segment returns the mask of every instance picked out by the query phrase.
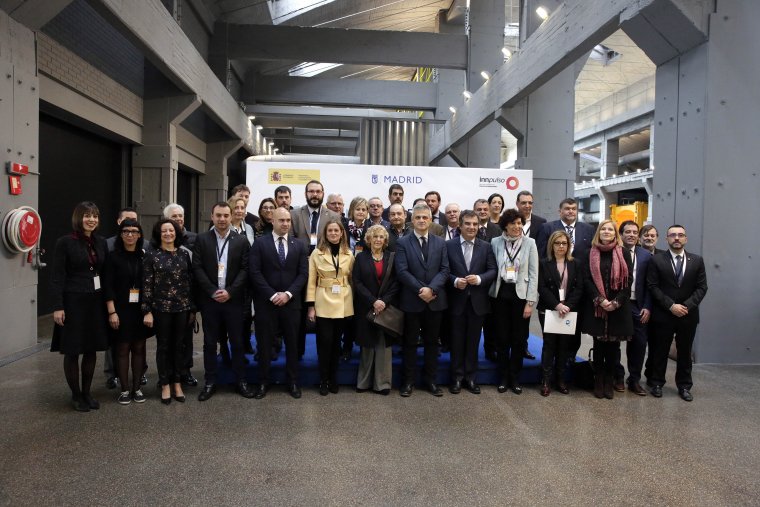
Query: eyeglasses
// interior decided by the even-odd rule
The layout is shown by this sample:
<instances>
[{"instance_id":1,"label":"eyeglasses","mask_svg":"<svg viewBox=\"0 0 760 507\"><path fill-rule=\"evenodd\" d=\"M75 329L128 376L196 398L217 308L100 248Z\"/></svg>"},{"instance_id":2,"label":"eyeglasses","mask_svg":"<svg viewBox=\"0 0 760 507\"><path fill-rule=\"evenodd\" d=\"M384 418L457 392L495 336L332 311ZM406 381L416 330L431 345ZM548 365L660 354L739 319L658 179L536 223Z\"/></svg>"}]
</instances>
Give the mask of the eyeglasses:
<instances>
[{"instance_id":1,"label":"eyeglasses","mask_svg":"<svg viewBox=\"0 0 760 507\"><path fill-rule=\"evenodd\" d=\"M140 231L138 230L124 230L120 233L124 236L135 236L140 235Z\"/></svg>"},{"instance_id":2,"label":"eyeglasses","mask_svg":"<svg viewBox=\"0 0 760 507\"><path fill-rule=\"evenodd\" d=\"M683 233L668 233L667 236L669 238L685 238L687 234Z\"/></svg>"},{"instance_id":3,"label":"eyeglasses","mask_svg":"<svg viewBox=\"0 0 760 507\"><path fill-rule=\"evenodd\" d=\"M556 246L560 246L567 247L568 245L568 243L566 242L555 242L554 245Z\"/></svg>"}]
</instances>

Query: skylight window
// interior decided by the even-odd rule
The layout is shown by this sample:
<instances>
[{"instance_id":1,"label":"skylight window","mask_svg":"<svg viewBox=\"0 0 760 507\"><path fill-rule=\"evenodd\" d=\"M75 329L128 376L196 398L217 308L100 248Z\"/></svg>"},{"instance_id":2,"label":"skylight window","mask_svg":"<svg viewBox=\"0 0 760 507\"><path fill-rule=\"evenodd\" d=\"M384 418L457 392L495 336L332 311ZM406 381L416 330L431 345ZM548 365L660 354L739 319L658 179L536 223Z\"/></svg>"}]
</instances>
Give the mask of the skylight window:
<instances>
[{"instance_id":1,"label":"skylight window","mask_svg":"<svg viewBox=\"0 0 760 507\"><path fill-rule=\"evenodd\" d=\"M278 25L316 8L329 4L336 0L269 0L268 5L273 24Z\"/></svg>"}]
</instances>

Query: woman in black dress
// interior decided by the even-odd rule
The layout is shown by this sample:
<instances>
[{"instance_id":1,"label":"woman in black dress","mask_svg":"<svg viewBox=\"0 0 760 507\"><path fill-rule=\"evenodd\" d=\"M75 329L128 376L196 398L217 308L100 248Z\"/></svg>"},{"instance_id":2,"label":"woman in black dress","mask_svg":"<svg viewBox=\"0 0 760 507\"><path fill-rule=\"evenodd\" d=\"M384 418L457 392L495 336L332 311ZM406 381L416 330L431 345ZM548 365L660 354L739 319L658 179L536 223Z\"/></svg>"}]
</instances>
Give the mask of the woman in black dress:
<instances>
[{"instance_id":1,"label":"woman in black dress","mask_svg":"<svg viewBox=\"0 0 760 507\"><path fill-rule=\"evenodd\" d=\"M545 256L540 262L538 287L539 295L538 305L540 325L544 328L545 312L556 311L561 318L570 312L577 312L583 289L583 279L580 267L570 253L571 237L563 230L558 230L550 235ZM569 390L565 382L564 375L569 352L569 340L572 335L543 332L542 365L542 383L540 392L542 396L548 396L551 391L550 387L552 375L556 372L557 390L563 394L568 394Z\"/></svg>"},{"instance_id":2,"label":"woman in black dress","mask_svg":"<svg viewBox=\"0 0 760 507\"><path fill-rule=\"evenodd\" d=\"M179 402L184 402L185 398L180 381L180 375L183 363L183 339L187 326L194 322L195 312L191 295L192 279L192 268L190 254L186 249L180 248L181 238L179 226L170 219L160 219L154 227L152 235L153 249L145 257L143 265L143 286L142 301L143 321L145 325L155 330L157 339L156 361L159 377L159 383L162 389L161 400L166 405L170 404L172 397Z\"/></svg>"},{"instance_id":3,"label":"woman in black dress","mask_svg":"<svg viewBox=\"0 0 760 507\"><path fill-rule=\"evenodd\" d=\"M146 399L139 387L145 363L145 348L146 340L153 332L144 325L140 304L140 294L142 286L142 269L144 252L142 248L143 235L140 223L132 219L125 219L120 224L113 251L108 257L104 289L110 329L111 345L116 350L116 372L123 390L116 401L124 406L133 401L141 404ZM128 374L130 363L130 353L132 369L132 389L128 388Z\"/></svg>"},{"instance_id":4,"label":"woman in black dress","mask_svg":"<svg viewBox=\"0 0 760 507\"><path fill-rule=\"evenodd\" d=\"M630 294L632 279L632 260L627 249L623 249L618 230L612 220L605 220L600 223L593 239L589 257L588 271L585 280L585 302L582 331L593 336L594 395L598 398L612 399L614 395L613 379L620 352L620 342L630 340L633 333L633 324L630 307Z\"/></svg>"},{"instance_id":5,"label":"woman in black dress","mask_svg":"<svg viewBox=\"0 0 760 507\"><path fill-rule=\"evenodd\" d=\"M101 277L107 254L106 240L94 234L99 224L99 210L93 202L84 201L75 207L72 217L73 232L58 239L55 248L51 286L54 310L53 315L55 326L50 350L64 354L64 371L72 396L72 403L75 410L85 412L99 408L99 403L92 398L90 390L96 363L96 352L107 349L107 336L105 306L101 284ZM81 388L79 358L81 354Z\"/></svg>"}]
</instances>

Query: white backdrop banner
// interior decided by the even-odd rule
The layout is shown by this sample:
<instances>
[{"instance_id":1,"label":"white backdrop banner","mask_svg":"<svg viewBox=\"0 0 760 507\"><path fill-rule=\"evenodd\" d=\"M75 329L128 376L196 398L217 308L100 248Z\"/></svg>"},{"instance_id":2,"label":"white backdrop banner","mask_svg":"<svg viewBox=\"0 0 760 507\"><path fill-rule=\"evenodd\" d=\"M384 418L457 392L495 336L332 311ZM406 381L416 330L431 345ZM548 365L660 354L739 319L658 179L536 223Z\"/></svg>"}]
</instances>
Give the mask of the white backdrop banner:
<instances>
[{"instance_id":1,"label":"white backdrop banner","mask_svg":"<svg viewBox=\"0 0 760 507\"><path fill-rule=\"evenodd\" d=\"M505 208L514 207L517 194L523 190L532 191L532 170L516 170L417 166L388 166L353 164L339 164L249 161L247 163L247 185L252 190L248 210L256 214L262 198L274 197L274 189L281 185L289 186L292 193L292 206L297 207L305 204L305 185L311 180L319 180L325 187L325 200L329 193L338 193L343 196L346 213L352 197L361 196L366 198L379 197L388 206L388 188L396 182L404 187L404 207L410 209L414 200L432 190L438 191L441 195L440 211L444 210L446 204L454 202L459 204L462 209L471 209L475 199L487 198L494 193L500 193L505 199Z\"/></svg>"}]
</instances>

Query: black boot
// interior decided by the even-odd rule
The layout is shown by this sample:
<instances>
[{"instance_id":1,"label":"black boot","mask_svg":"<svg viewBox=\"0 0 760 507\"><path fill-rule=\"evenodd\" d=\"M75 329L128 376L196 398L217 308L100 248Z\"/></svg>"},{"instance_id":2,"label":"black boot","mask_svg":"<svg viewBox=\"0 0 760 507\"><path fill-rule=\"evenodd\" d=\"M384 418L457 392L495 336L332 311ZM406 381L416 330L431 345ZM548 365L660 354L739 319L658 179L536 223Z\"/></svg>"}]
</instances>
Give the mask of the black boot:
<instances>
[{"instance_id":1,"label":"black boot","mask_svg":"<svg viewBox=\"0 0 760 507\"><path fill-rule=\"evenodd\" d=\"M603 393L605 398L610 399L614 399L614 383L612 375L604 375Z\"/></svg>"},{"instance_id":2,"label":"black boot","mask_svg":"<svg viewBox=\"0 0 760 507\"><path fill-rule=\"evenodd\" d=\"M603 375L599 373L594 373L594 386L593 393L596 398L600 399L604 398L604 379Z\"/></svg>"}]
</instances>

